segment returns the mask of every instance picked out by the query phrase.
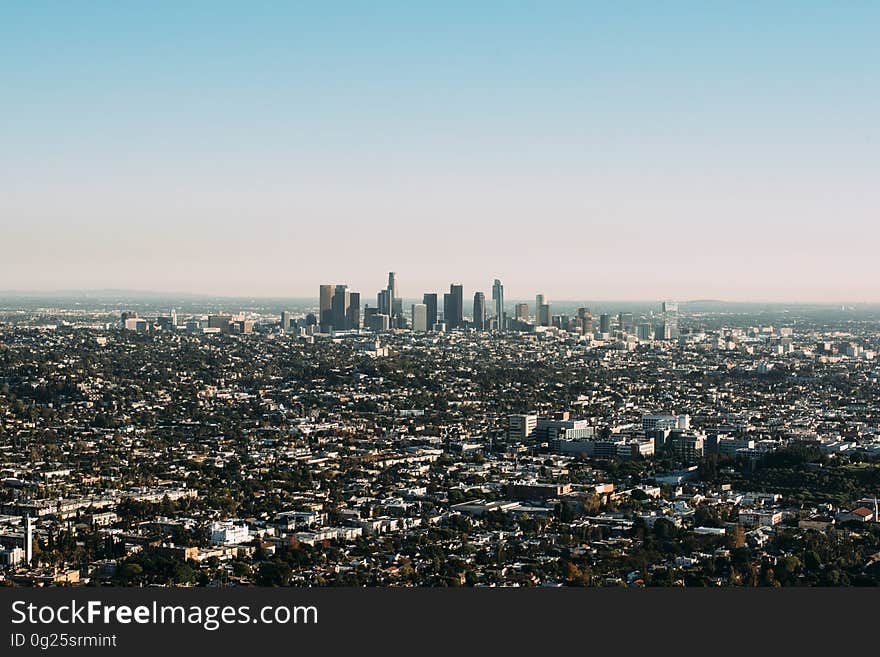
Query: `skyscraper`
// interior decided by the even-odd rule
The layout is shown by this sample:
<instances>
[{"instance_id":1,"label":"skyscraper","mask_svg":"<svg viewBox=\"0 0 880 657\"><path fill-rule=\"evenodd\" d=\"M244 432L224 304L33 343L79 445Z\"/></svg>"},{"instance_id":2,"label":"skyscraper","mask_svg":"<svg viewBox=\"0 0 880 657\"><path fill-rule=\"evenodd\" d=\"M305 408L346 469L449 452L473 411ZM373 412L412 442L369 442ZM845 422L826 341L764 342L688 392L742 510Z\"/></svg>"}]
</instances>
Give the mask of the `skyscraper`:
<instances>
[{"instance_id":1,"label":"skyscraper","mask_svg":"<svg viewBox=\"0 0 880 657\"><path fill-rule=\"evenodd\" d=\"M425 332L428 330L427 315L427 308L426 304L412 304L412 330L415 332Z\"/></svg>"},{"instance_id":2,"label":"skyscraper","mask_svg":"<svg viewBox=\"0 0 880 657\"><path fill-rule=\"evenodd\" d=\"M426 307L426 311L427 315L426 320L428 332L432 330L438 319L438 295L435 293L425 293L423 296L423 303Z\"/></svg>"},{"instance_id":3,"label":"skyscraper","mask_svg":"<svg viewBox=\"0 0 880 657\"><path fill-rule=\"evenodd\" d=\"M392 328L405 328L406 324L406 320L403 314L402 300L398 295L396 272L388 272L388 284L385 289L379 291L377 295L378 313L386 315L390 318L390 323Z\"/></svg>"},{"instance_id":4,"label":"skyscraper","mask_svg":"<svg viewBox=\"0 0 880 657\"><path fill-rule=\"evenodd\" d=\"M463 324L463 286L460 284L450 284L450 293L444 294L444 319L448 329L453 329L459 327Z\"/></svg>"},{"instance_id":5,"label":"skyscraper","mask_svg":"<svg viewBox=\"0 0 880 657\"><path fill-rule=\"evenodd\" d=\"M363 319L363 327L369 329L373 327L372 317L380 313L376 307L365 306L364 310Z\"/></svg>"},{"instance_id":6,"label":"skyscraper","mask_svg":"<svg viewBox=\"0 0 880 657\"><path fill-rule=\"evenodd\" d=\"M396 277L396 272L389 272L388 277L388 284L387 289L389 293L389 296L392 301L398 298L397 284Z\"/></svg>"},{"instance_id":7,"label":"skyscraper","mask_svg":"<svg viewBox=\"0 0 880 657\"><path fill-rule=\"evenodd\" d=\"M527 303L518 303L515 307L515 317L516 321L521 322L527 323L529 320L529 308Z\"/></svg>"},{"instance_id":8,"label":"skyscraper","mask_svg":"<svg viewBox=\"0 0 880 657\"><path fill-rule=\"evenodd\" d=\"M349 292L349 304L346 316L346 329L361 329L360 298L360 292Z\"/></svg>"},{"instance_id":9,"label":"skyscraper","mask_svg":"<svg viewBox=\"0 0 880 657\"><path fill-rule=\"evenodd\" d=\"M350 304L350 295L346 285L336 285L335 289L331 302L332 329L339 331L348 328L347 323Z\"/></svg>"},{"instance_id":10,"label":"skyscraper","mask_svg":"<svg viewBox=\"0 0 880 657\"><path fill-rule=\"evenodd\" d=\"M535 324L539 326L551 326L550 304L547 302L543 293L536 294Z\"/></svg>"},{"instance_id":11,"label":"skyscraper","mask_svg":"<svg viewBox=\"0 0 880 657\"><path fill-rule=\"evenodd\" d=\"M663 321L668 327L667 331L668 335L667 339L678 339L679 335L678 320L678 303L674 301L664 301L662 305Z\"/></svg>"},{"instance_id":12,"label":"skyscraper","mask_svg":"<svg viewBox=\"0 0 880 657\"><path fill-rule=\"evenodd\" d=\"M390 330L390 318L386 314L377 313L370 316L370 330L378 332Z\"/></svg>"},{"instance_id":13,"label":"skyscraper","mask_svg":"<svg viewBox=\"0 0 880 657\"><path fill-rule=\"evenodd\" d=\"M578 309L577 319L578 329L582 335L589 335L593 333L593 324L592 315L589 308L583 307Z\"/></svg>"},{"instance_id":14,"label":"skyscraper","mask_svg":"<svg viewBox=\"0 0 880 657\"><path fill-rule=\"evenodd\" d=\"M503 331L505 328L504 301L504 292L502 283L499 279L495 279L492 290L492 296L494 308L494 316L496 320L496 326L498 330Z\"/></svg>"},{"instance_id":15,"label":"skyscraper","mask_svg":"<svg viewBox=\"0 0 880 657\"><path fill-rule=\"evenodd\" d=\"M663 321L655 325L655 333L654 337L658 340L668 340L672 339L672 333L670 323Z\"/></svg>"},{"instance_id":16,"label":"skyscraper","mask_svg":"<svg viewBox=\"0 0 880 657\"><path fill-rule=\"evenodd\" d=\"M486 330L487 320L485 296L483 292L475 292L473 300L473 322L474 328L480 331Z\"/></svg>"},{"instance_id":17,"label":"skyscraper","mask_svg":"<svg viewBox=\"0 0 880 657\"><path fill-rule=\"evenodd\" d=\"M332 327L333 322L332 313L332 302L334 285L320 285L319 306L319 323L321 332L328 332Z\"/></svg>"},{"instance_id":18,"label":"skyscraper","mask_svg":"<svg viewBox=\"0 0 880 657\"><path fill-rule=\"evenodd\" d=\"M545 302L546 303L542 303L538 311L539 318L539 322L538 322L540 326L551 326L551 319L550 304Z\"/></svg>"},{"instance_id":19,"label":"skyscraper","mask_svg":"<svg viewBox=\"0 0 880 657\"><path fill-rule=\"evenodd\" d=\"M398 327L401 322L403 312L402 307L402 301L398 294L396 272L389 272L387 290L388 313L391 318L391 324L393 328Z\"/></svg>"},{"instance_id":20,"label":"skyscraper","mask_svg":"<svg viewBox=\"0 0 880 657\"><path fill-rule=\"evenodd\" d=\"M378 292L377 297L377 303L378 313L383 314L390 315L391 309L391 303L389 299L388 290L384 289Z\"/></svg>"},{"instance_id":21,"label":"skyscraper","mask_svg":"<svg viewBox=\"0 0 880 657\"><path fill-rule=\"evenodd\" d=\"M600 314L600 325L599 330L601 334L610 333L610 316L608 313Z\"/></svg>"}]
</instances>

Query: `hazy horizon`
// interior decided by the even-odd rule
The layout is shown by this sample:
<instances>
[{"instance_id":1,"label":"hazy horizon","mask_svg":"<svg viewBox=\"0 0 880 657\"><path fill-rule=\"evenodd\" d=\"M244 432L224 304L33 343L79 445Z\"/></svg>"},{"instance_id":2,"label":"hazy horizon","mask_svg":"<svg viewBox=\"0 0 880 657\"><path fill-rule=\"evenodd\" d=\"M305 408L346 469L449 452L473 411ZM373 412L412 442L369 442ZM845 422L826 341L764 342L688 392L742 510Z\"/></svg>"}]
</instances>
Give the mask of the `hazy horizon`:
<instances>
[{"instance_id":1,"label":"hazy horizon","mask_svg":"<svg viewBox=\"0 0 880 657\"><path fill-rule=\"evenodd\" d=\"M880 5L795 2L714 6L693 2L599 6L584 2L544 4L446 3L420 7L398 2L353 3L342 6L156 2L142 7L21 4L5 8L0 26L0 90L4 119L0 127L0 211L3 249L0 288L28 293L114 288L223 297L315 297L321 283L346 283L369 303L394 269L404 298L447 289L451 281L490 294L493 278L502 279L508 298L532 299L540 291L552 300L718 300L730 302L843 304L880 302L876 271L880 200L878 135L880 46L875 34Z\"/></svg>"},{"instance_id":2,"label":"hazy horizon","mask_svg":"<svg viewBox=\"0 0 880 657\"><path fill-rule=\"evenodd\" d=\"M109 301L113 297L128 297L132 300L144 302L159 300L205 301L246 301L301 301L318 302L318 293L301 295L285 294L219 294L180 290L121 289L105 288L106 289L0 290L0 301L9 301L18 298L51 299L55 297L67 300L80 301L94 300ZM552 304L572 304L590 302L605 304L659 305L664 301L674 301L680 304L712 304L729 305L804 306L827 307L831 306L880 307L880 302L849 300L845 299L826 301L805 301L786 299L675 298L655 299L644 297L621 298L586 296L569 298L557 297L544 293L545 300ZM418 302L426 292L436 292L441 301L446 288L433 288L411 294L404 293L401 297L404 301ZM536 295L510 295L505 289L505 306L520 302L527 302L533 308ZM360 292L362 305L376 306L374 291L367 292L357 287L348 286L352 292ZM465 286L465 306L469 307L473 292L480 291L489 296L492 286L470 290Z\"/></svg>"}]
</instances>

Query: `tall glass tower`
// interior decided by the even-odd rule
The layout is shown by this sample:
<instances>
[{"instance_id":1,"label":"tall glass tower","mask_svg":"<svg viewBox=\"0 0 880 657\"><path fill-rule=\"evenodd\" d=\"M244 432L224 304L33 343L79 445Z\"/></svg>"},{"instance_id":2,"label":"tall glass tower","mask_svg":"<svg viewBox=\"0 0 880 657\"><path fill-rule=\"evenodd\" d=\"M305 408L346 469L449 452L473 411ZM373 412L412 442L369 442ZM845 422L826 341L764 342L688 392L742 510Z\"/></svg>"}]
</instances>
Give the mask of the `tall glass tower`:
<instances>
[{"instance_id":1,"label":"tall glass tower","mask_svg":"<svg viewBox=\"0 0 880 657\"><path fill-rule=\"evenodd\" d=\"M496 319L496 323L497 329L503 331L505 327L504 316L504 296L503 285L499 279L495 279L492 289L492 297L494 304L494 315Z\"/></svg>"}]
</instances>

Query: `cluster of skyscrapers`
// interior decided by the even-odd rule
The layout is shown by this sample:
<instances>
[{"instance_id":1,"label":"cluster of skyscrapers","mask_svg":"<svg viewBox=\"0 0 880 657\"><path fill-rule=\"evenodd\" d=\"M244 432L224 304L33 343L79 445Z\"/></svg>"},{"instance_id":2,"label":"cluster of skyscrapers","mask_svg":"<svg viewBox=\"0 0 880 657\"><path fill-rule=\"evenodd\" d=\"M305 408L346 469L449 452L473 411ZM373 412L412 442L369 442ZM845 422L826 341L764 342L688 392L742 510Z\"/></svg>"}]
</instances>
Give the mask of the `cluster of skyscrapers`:
<instances>
[{"instance_id":1,"label":"cluster of skyscrapers","mask_svg":"<svg viewBox=\"0 0 880 657\"><path fill-rule=\"evenodd\" d=\"M448 293L443 294L442 317L439 312L439 294L432 292L425 293L421 303L412 304L408 319L403 310L403 301L398 292L396 272L389 272L387 286L377 292L377 302L375 306L365 305L361 316L360 293L349 291L347 285L321 285L319 293L319 313L318 322L321 331L339 331L365 328L377 331L404 328L425 332L437 330L442 331L470 326L478 330L504 330L506 326L503 286L500 280L495 280L492 289L492 307L487 307L485 293L476 292L473 301L473 313L470 323L465 320L464 290L462 284L452 283Z\"/></svg>"},{"instance_id":2,"label":"cluster of skyscrapers","mask_svg":"<svg viewBox=\"0 0 880 657\"><path fill-rule=\"evenodd\" d=\"M360 292L350 292L347 285L321 285L319 292L319 323L322 331L329 331L356 330L361 328Z\"/></svg>"},{"instance_id":3,"label":"cluster of skyscrapers","mask_svg":"<svg viewBox=\"0 0 880 657\"><path fill-rule=\"evenodd\" d=\"M315 321L322 332L356 330L363 328L379 332L395 329L411 329L416 332L443 331L465 328L472 328L479 331L521 330L530 327L556 327L591 336L597 328L599 334L611 334L616 331L645 340L655 339L668 340L678 338L678 308L675 302L663 302L661 317L637 323L632 312L620 312L613 322L611 314L600 314L598 327L595 327L590 309L585 307L578 308L575 316L551 314L550 303L542 292L536 295L533 316L527 303L516 303L512 318L505 311L504 288L499 278L494 280L491 291L491 305L487 304L485 292L478 291L474 293L470 320L465 317L464 288L460 283L450 283L449 292L443 293L441 313L439 293L425 292L420 303L410 304L409 313L404 313L403 300L399 294L396 272L389 272L387 286L378 291L376 306L365 305L362 313L360 293L350 291L346 285L321 285L319 296L319 316ZM283 316L282 325L286 327L289 322Z\"/></svg>"}]
</instances>

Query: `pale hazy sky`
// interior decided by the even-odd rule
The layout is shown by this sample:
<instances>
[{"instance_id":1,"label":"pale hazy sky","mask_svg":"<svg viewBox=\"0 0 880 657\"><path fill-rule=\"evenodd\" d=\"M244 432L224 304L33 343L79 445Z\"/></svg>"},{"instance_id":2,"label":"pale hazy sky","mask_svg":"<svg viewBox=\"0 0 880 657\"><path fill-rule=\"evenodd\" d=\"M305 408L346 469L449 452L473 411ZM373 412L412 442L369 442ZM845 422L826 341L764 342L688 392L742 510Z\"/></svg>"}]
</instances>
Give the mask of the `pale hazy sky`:
<instances>
[{"instance_id":1,"label":"pale hazy sky","mask_svg":"<svg viewBox=\"0 0 880 657\"><path fill-rule=\"evenodd\" d=\"M249 3L203 2L101 3L5 3L0 15L0 290L124 288L236 295L315 296L320 282L347 283L370 298L394 269L403 295L411 298L461 280L468 296L502 278L508 298L529 298L541 290L551 299L695 299L880 302L877 252L880 241L880 38L880 2L375 2Z\"/></svg>"}]
</instances>

